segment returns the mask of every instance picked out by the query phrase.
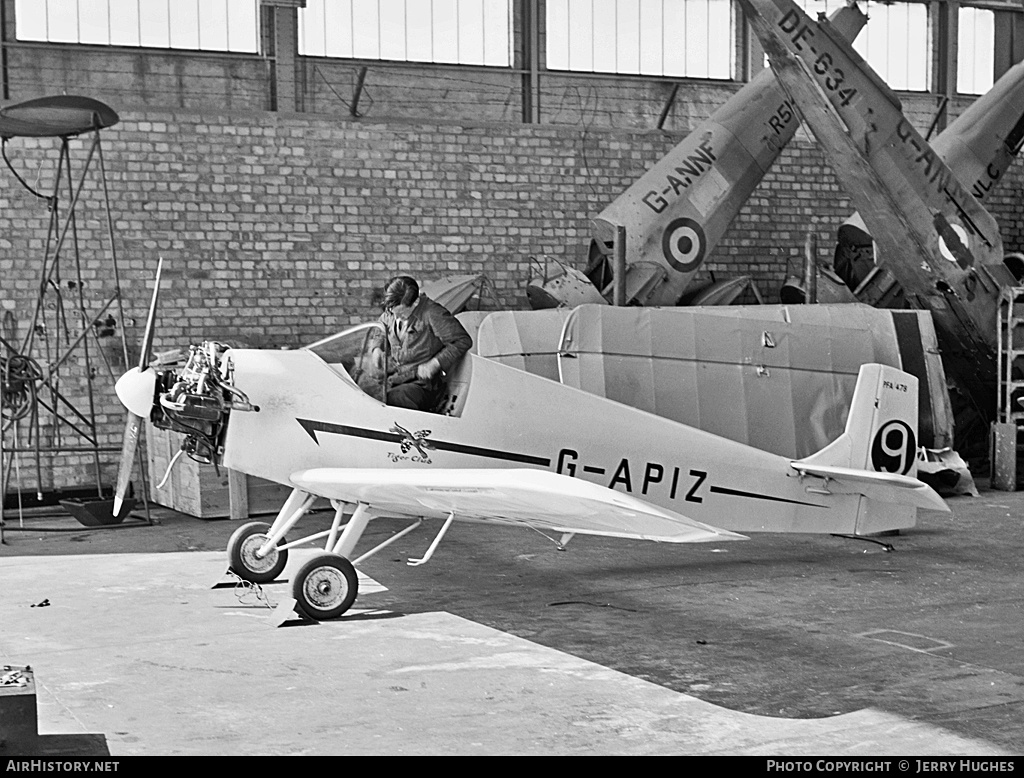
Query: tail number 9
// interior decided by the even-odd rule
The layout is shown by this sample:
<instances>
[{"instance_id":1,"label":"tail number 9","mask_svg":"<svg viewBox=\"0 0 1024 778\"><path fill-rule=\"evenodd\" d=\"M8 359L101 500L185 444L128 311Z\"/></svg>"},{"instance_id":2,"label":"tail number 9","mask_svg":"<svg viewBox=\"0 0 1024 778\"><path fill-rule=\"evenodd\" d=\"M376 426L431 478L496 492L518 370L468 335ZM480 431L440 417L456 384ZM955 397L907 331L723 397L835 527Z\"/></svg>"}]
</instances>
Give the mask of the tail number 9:
<instances>
[{"instance_id":1,"label":"tail number 9","mask_svg":"<svg viewBox=\"0 0 1024 778\"><path fill-rule=\"evenodd\" d=\"M911 470L916 458L916 444L915 433L908 424L899 420L891 420L877 430L871 448L871 463L875 471L894 473L905 475Z\"/></svg>"}]
</instances>

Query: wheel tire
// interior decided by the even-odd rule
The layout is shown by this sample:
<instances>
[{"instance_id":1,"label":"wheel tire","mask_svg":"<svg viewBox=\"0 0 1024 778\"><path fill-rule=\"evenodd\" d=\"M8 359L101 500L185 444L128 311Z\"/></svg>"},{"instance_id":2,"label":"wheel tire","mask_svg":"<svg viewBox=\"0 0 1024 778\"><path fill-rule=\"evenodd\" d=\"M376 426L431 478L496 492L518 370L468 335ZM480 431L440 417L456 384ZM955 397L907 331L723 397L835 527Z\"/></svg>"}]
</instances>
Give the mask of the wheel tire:
<instances>
[{"instance_id":1,"label":"wheel tire","mask_svg":"<svg viewBox=\"0 0 1024 778\"><path fill-rule=\"evenodd\" d=\"M256 553L266 541L269 535L270 525L262 522L251 522L240 527L232 534L227 546L227 550L230 569L244 580L254 583L267 583L276 579L287 565L288 550L279 551L275 549L263 559L257 557ZM278 541L278 546L285 544L287 540L283 538Z\"/></svg>"},{"instance_id":2,"label":"wheel tire","mask_svg":"<svg viewBox=\"0 0 1024 778\"><path fill-rule=\"evenodd\" d=\"M337 618L347 611L355 601L358 591L358 579L355 569L349 560L336 554L321 554L307 561L299 570L293 580L293 596L300 611L310 618L321 621Z\"/></svg>"}]
</instances>

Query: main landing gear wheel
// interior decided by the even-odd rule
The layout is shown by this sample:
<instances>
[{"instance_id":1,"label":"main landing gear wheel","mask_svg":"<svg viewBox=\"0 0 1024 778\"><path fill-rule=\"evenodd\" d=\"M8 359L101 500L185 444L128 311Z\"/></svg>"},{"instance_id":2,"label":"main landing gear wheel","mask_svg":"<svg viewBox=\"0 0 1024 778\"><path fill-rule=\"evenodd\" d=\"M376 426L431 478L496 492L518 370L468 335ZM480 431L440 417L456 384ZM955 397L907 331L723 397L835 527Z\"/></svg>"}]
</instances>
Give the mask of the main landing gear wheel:
<instances>
[{"instance_id":1,"label":"main landing gear wheel","mask_svg":"<svg viewBox=\"0 0 1024 778\"><path fill-rule=\"evenodd\" d=\"M274 547L265 557L258 557L257 552L267 540L271 525L261 522L252 522L239 527L233 534L229 540L227 548L230 569L244 580L254 583L267 583L276 579L287 565L288 550L280 551ZM286 541L282 538L277 545L283 545Z\"/></svg>"},{"instance_id":2,"label":"main landing gear wheel","mask_svg":"<svg viewBox=\"0 0 1024 778\"><path fill-rule=\"evenodd\" d=\"M358 589L358 579L355 569L349 560L337 554L321 554L307 561L299 570L293 580L293 596L300 611L310 618L319 621L334 619L346 612L355 601Z\"/></svg>"}]
</instances>

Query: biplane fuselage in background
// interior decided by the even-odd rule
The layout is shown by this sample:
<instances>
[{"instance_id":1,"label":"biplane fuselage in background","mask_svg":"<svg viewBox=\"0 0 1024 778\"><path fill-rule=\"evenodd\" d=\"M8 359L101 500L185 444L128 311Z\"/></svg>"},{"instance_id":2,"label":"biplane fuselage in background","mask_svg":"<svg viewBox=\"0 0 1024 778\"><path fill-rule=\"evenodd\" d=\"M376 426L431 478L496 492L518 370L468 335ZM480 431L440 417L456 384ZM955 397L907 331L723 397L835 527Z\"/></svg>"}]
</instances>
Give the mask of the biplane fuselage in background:
<instances>
[{"instance_id":1,"label":"biplane fuselage in background","mask_svg":"<svg viewBox=\"0 0 1024 778\"><path fill-rule=\"evenodd\" d=\"M601 254L610 252L618 225L625 228L627 269L644 263L661 265L665 277L642 302L648 305L675 305L752 192L799 127L799 116L772 72L766 69L757 75L597 216L594 222L594 243ZM832 17L835 27L852 41L867 20L856 6L840 8Z\"/></svg>"},{"instance_id":2,"label":"biplane fuselage in background","mask_svg":"<svg viewBox=\"0 0 1024 778\"><path fill-rule=\"evenodd\" d=\"M604 486L723 529L744 532L870 533L913 526L917 508L885 503L827 488L820 479L802 478L790 468L789 460L469 354L449 388L456 416L389 407L362 392L340 366L328 364L311 351L235 350L225 353L233 368L233 383L260 411L231 413L223 443L222 465L255 476L294 486L295 473L322 468L345 469L366 468L464 470L523 468L546 470ZM908 465L901 472L913 474L913 437L887 441L888 455ZM913 403L916 418L916 387L900 386L887 390Z\"/></svg>"}]
</instances>

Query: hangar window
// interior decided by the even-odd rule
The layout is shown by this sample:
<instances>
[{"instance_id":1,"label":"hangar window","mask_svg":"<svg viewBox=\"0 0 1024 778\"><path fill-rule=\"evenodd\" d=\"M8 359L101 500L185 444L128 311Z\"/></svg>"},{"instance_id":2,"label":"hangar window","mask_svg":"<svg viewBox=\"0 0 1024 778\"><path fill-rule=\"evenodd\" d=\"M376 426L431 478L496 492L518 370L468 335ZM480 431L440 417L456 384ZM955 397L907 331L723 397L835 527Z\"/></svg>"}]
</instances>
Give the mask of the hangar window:
<instances>
[{"instance_id":1,"label":"hangar window","mask_svg":"<svg viewBox=\"0 0 1024 778\"><path fill-rule=\"evenodd\" d=\"M982 94L988 91L994 82L995 30L995 13L990 10L962 6L959 10L957 78L957 91L961 93Z\"/></svg>"},{"instance_id":2,"label":"hangar window","mask_svg":"<svg viewBox=\"0 0 1024 778\"><path fill-rule=\"evenodd\" d=\"M928 91L930 80L931 47L927 4L914 2L867 2L860 5L870 19L854 42L854 48L892 89L904 91ZM846 4L843 0L795 0L813 19L820 13L829 14Z\"/></svg>"},{"instance_id":3,"label":"hangar window","mask_svg":"<svg viewBox=\"0 0 1024 778\"><path fill-rule=\"evenodd\" d=\"M511 0L505 0L332 0L306 0L305 7L299 10L299 54L307 56L371 59L507 67L511 65Z\"/></svg>"},{"instance_id":4,"label":"hangar window","mask_svg":"<svg viewBox=\"0 0 1024 778\"><path fill-rule=\"evenodd\" d=\"M895 2L886 4L871 2L866 9L870 20L856 40L854 47L892 89L904 91L928 91L930 82L931 44L927 4L922 3Z\"/></svg>"},{"instance_id":5,"label":"hangar window","mask_svg":"<svg viewBox=\"0 0 1024 778\"><path fill-rule=\"evenodd\" d=\"M550 70L724 79L734 79L735 14L731 0L548 0L546 4L546 66Z\"/></svg>"},{"instance_id":6,"label":"hangar window","mask_svg":"<svg viewBox=\"0 0 1024 778\"><path fill-rule=\"evenodd\" d=\"M258 49L257 0L15 0L16 35L18 40L105 45L256 53Z\"/></svg>"}]
</instances>

